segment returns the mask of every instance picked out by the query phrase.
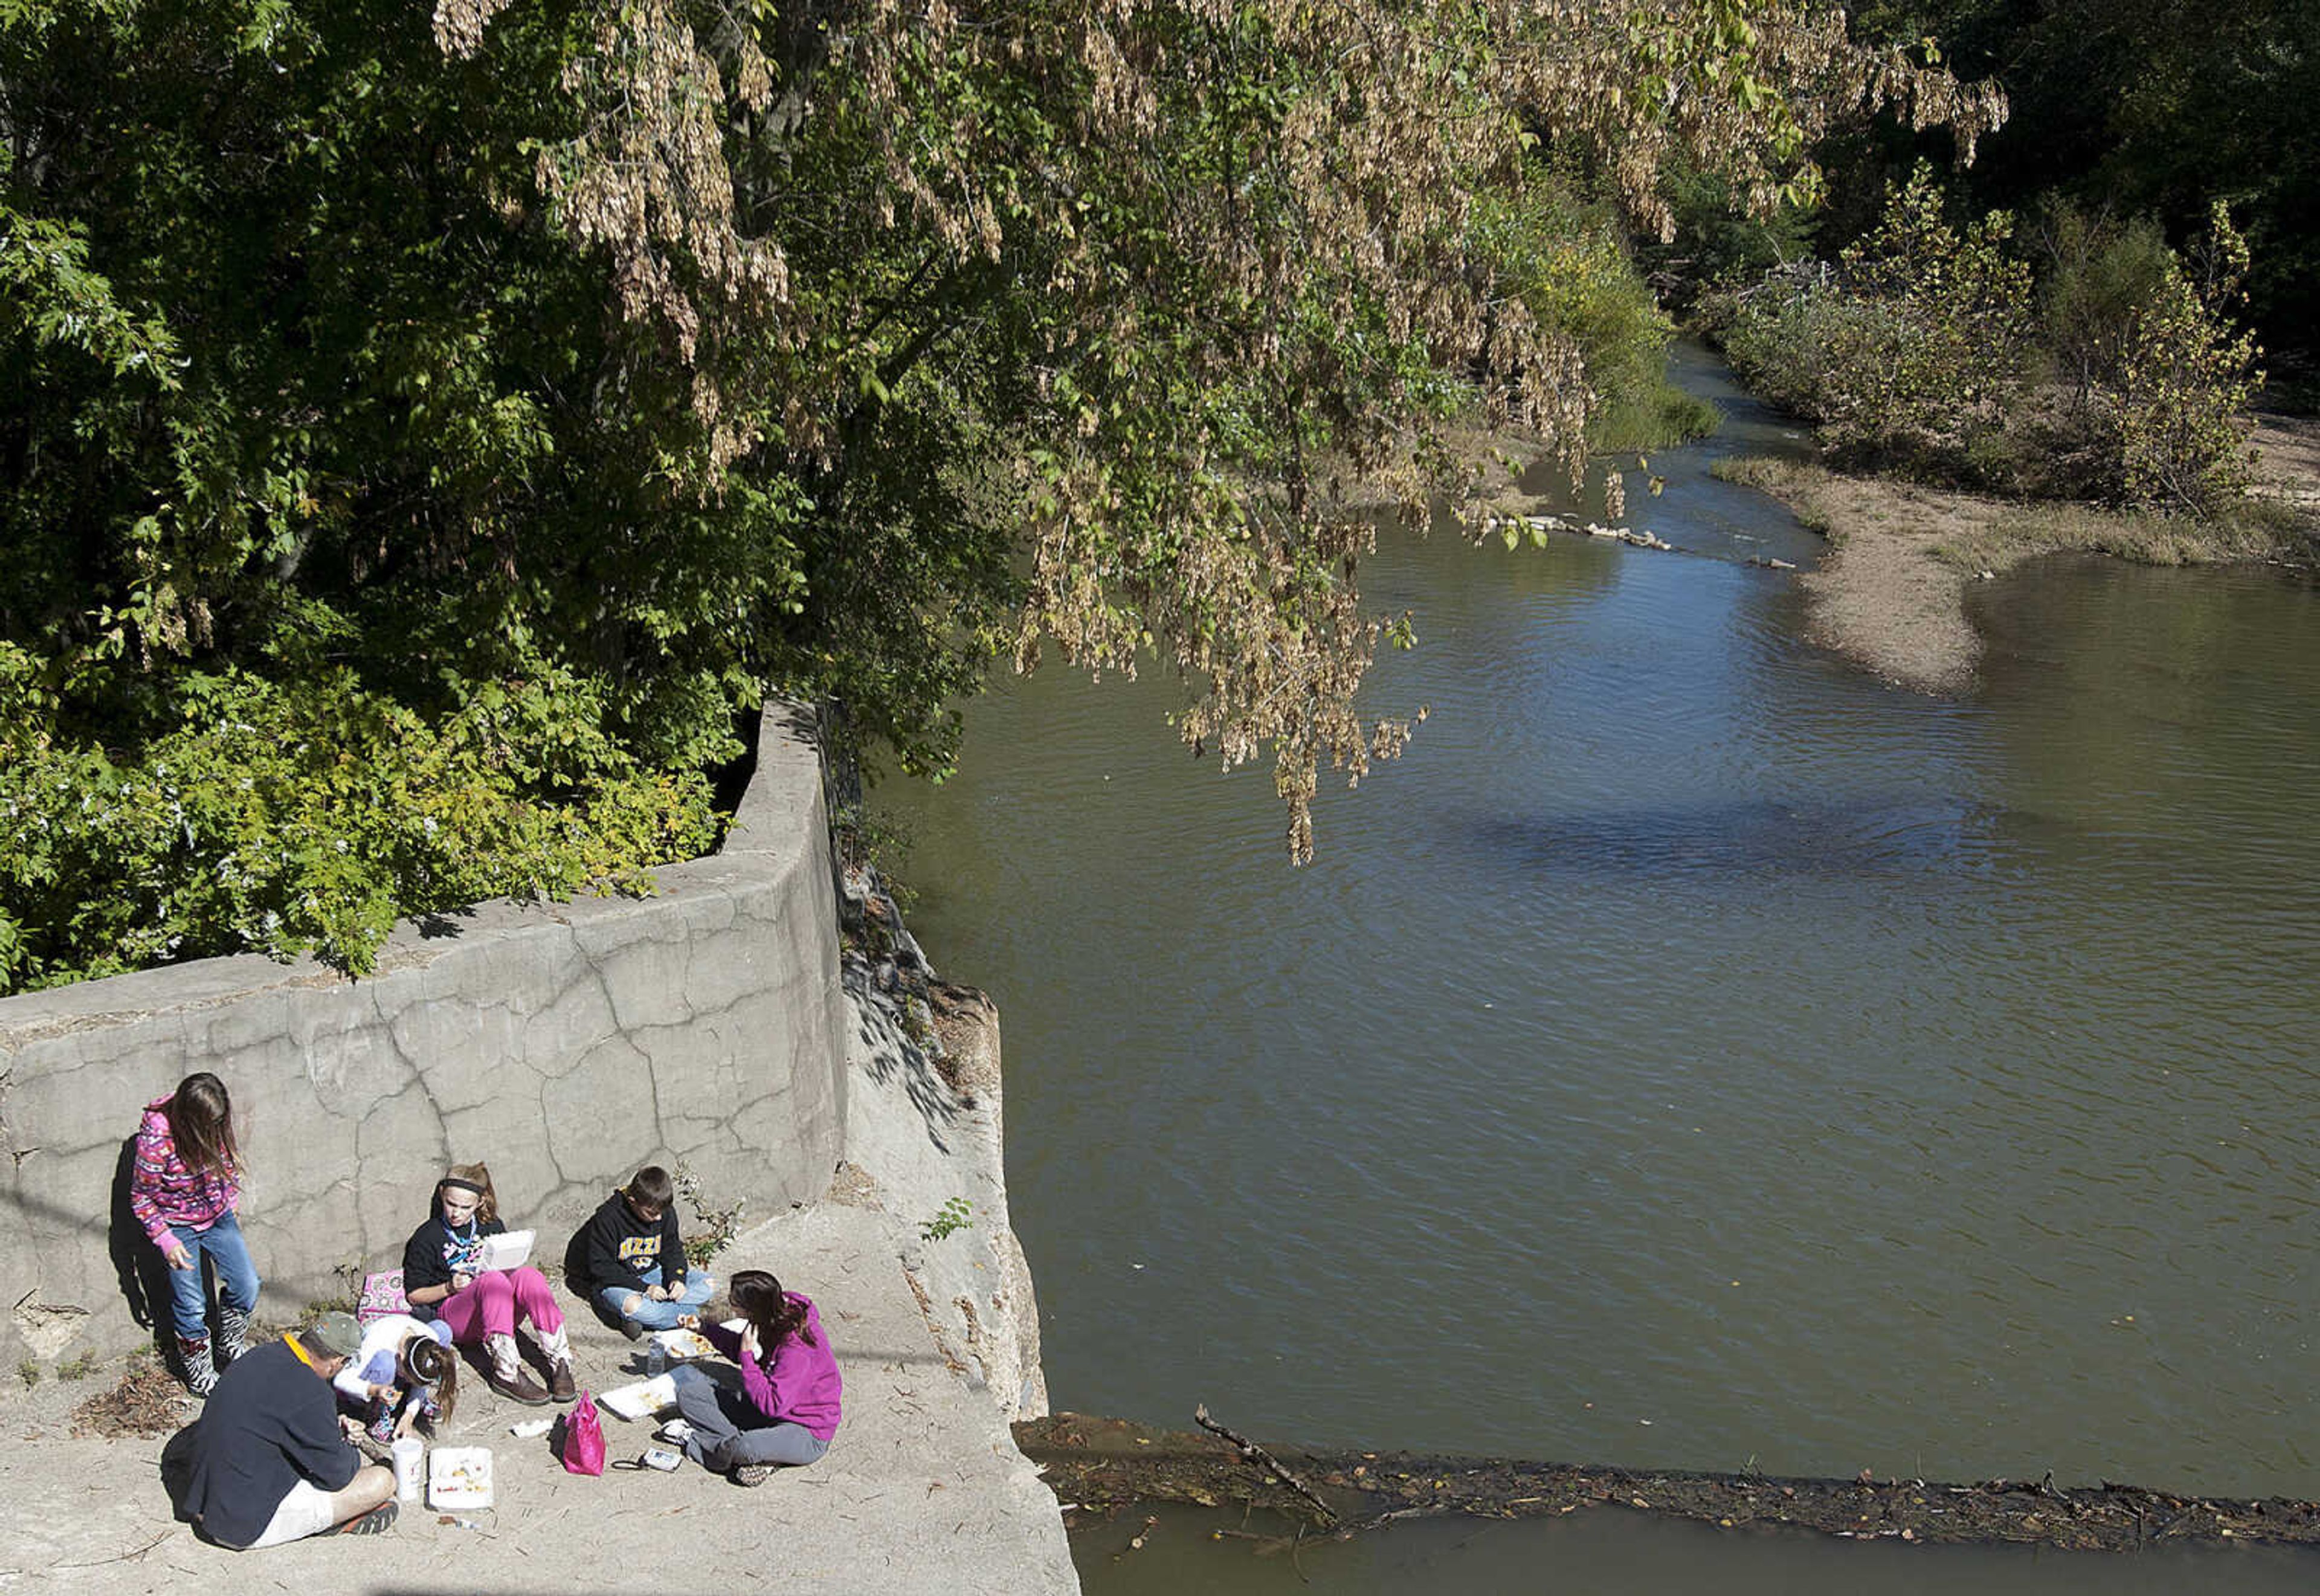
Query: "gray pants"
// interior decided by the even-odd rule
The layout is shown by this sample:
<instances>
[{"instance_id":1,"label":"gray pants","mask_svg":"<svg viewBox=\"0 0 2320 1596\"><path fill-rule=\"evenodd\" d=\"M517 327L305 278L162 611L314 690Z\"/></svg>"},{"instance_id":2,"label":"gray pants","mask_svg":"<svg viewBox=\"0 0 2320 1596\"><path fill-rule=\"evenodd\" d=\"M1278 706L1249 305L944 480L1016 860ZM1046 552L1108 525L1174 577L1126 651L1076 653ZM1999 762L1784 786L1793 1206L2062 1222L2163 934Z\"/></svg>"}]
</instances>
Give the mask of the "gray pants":
<instances>
[{"instance_id":1,"label":"gray pants","mask_svg":"<svg viewBox=\"0 0 2320 1596\"><path fill-rule=\"evenodd\" d=\"M743 1392L730 1389L690 1365L681 1365L674 1374L678 1410L694 1432L684 1447L688 1457L702 1466L719 1473L747 1465L804 1465L816 1462L826 1454L829 1444L795 1422L769 1420Z\"/></svg>"}]
</instances>

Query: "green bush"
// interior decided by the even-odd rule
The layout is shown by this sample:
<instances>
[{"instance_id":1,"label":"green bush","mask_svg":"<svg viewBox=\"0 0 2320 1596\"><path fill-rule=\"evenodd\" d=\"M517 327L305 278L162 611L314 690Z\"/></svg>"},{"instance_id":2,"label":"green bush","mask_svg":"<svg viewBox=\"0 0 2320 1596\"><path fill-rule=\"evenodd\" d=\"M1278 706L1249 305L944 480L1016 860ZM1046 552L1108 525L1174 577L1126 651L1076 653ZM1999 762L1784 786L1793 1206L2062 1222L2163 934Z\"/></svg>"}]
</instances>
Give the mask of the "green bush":
<instances>
[{"instance_id":1,"label":"green bush","mask_svg":"<svg viewBox=\"0 0 2320 1596\"><path fill-rule=\"evenodd\" d=\"M458 711L434 721L366 688L344 669L285 686L238 672L186 676L175 690L175 726L122 753L60 725L26 650L0 644L0 991L23 990L204 956L249 950L283 957L310 952L354 973L367 971L394 920L497 896L563 897L591 884L635 891L648 879L632 861L693 857L713 843L716 827L705 776L661 775L640 766L606 734L588 685L555 674L483 685Z\"/></svg>"},{"instance_id":2,"label":"green bush","mask_svg":"<svg viewBox=\"0 0 2320 1596\"><path fill-rule=\"evenodd\" d=\"M2029 271L2007 251L2012 220L1995 211L1961 232L1947 222L1930 168L1921 165L1904 186L1890 193L1885 215L1871 236L1845 250L1835 269L1782 273L1741 302L1725 339L1735 365L1760 391L1818 423L1826 440L1842 455L1905 463L1967 460L1977 434L1998 427L2022 381L2031 322Z\"/></svg>"},{"instance_id":3,"label":"green bush","mask_svg":"<svg viewBox=\"0 0 2320 1596\"><path fill-rule=\"evenodd\" d=\"M2035 463L2025 484L2041 492L2210 517L2243 494L2248 480L2246 404L2261 382L2252 335L2233 331L2232 317L2249 264L2246 247L2219 206L2189 260L2167 246L2156 222L2143 216L2120 223L2092 222L2066 208L2049 213L2038 233L2045 268L2041 286L2043 342L2053 380L2039 404L2023 415L2016 429L2032 440L2023 452Z\"/></svg>"},{"instance_id":4,"label":"green bush","mask_svg":"<svg viewBox=\"0 0 2320 1596\"><path fill-rule=\"evenodd\" d=\"M2157 296L2173 268L2173 256L2156 221L2143 215L2120 222L2089 215L2076 206L2056 202L2040 213L2030 240L2039 266L2039 339L2053 379L2083 405L2098 388L2116 388L2123 373L2133 327L2141 311Z\"/></svg>"},{"instance_id":5,"label":"green bush","mask_svg":"<svg viewBox=\"0 0 2320 1596\"><path fill-rule=\"evenodd\" d=\"M1961 231L1945 222L1929 170L1921 166L1906 186L1892 192L1879 228L1835 264L1783 268L1720 302L1721 339L1735 367L1757 393L1817 423L1824 441L1841 458L2035 496L2076 497L2210 516L2244 492L2249 470L2243 407L2261 379L2251 335L2234 332L2229 314L2248 268L2248 251L2220 205L2191 262L2168 249L2154 222L2103 223L2059 206L2043 214L2035 243L2045 267L2034 302L2029 265L2010 249L2011 219L1996 212Z\"/></svg>"},{"instance_id":6,"label":"green bush","mask_svg":"<svg viewBox=\"0 0 2320 1596\"><path fill-rule=\"evenodd\" d=\"M2203 250L2207 265L2198 284L2173 258L2159 288L2135 319L2123 357L2116 394L2119 476L2127 503L2200 515L2212 514L2245 493L2251 467L2245 406L2262 379L2253 365L2257 352L2252 333L2232 331L2226 309L2237 300L2249 262L2246 248L2218 201Z\"/></svg>"},{"instance_id":7,"label":"green bush","mask_svg":"<svg viewBox=\"0 0 2320 1596\"><path fill-rule=\"evenodd\" d=\"M1827 420L1851 405L1863 372L1882 366L1905 333L1890 310L1847 291L1831 269L1813 262L1772 273L1759 288L1742 297L1721 331L1726 354L1753 392L1815 422Z\"/></svg>"}]
</instances>

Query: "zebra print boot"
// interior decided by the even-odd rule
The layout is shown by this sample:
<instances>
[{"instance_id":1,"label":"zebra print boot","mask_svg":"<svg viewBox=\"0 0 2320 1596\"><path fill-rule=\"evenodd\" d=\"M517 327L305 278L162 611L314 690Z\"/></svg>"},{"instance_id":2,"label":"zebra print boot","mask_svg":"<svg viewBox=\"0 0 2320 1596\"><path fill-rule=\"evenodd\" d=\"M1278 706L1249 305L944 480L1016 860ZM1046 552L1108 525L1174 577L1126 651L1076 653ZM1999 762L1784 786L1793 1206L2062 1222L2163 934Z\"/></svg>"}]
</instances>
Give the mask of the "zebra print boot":
<instances>
[{"instance_id":1,"label":"zebra print boot","mask_svg":"<svg viewBox=\"0 0 2320 1596\"><path fill-rule=\"evenodd\" d=\"M217 1380L217 1371L212 1357L212 1343L208 1337L189 1338L179 1337L177 1340L177 1375L189 1392L196 1397L206 1398L214 1389Z\"/></svg>"},{"instance_id":2,"label":"zebra print boot","mask_svg":"<svg viewBox=\"0 0 2320 1596\"><path fill-rule=\"evenodd\" d=\"M215 1365L222 1370L249 1352L248 1339L250 1319L249 1312L229 1304L221 1304L220 1309L215 1355Z\"/></svg>"}]
</instances>

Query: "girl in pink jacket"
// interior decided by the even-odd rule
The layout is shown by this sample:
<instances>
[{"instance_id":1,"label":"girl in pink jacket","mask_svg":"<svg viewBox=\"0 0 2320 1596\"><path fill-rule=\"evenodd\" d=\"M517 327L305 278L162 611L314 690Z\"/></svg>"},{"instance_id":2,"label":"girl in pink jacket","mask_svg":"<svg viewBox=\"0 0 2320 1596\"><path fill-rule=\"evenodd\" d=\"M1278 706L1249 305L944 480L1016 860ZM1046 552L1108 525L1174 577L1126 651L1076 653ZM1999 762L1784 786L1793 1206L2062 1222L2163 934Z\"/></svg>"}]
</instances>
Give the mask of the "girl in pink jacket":
<instances>
[{"instance_id":1,"label":"girl in pink jacket","mask_svg":"<svg viewBox=\"0 0 2320 1596\"><path fill-rule=\"evenodd\" d=\"M698 1326L712 1345L740 1365L742 1390L737 1392L688 1364L674 1373L681 1419L663 1427L661 1435L703 1467L730 1474L737 1485L760 1485L775 1467L811 1465L824 1455L840 1421L841 1378L813 1302L802 1294L784 1292L775 1276L762 1270L741 1270L734 1274L729 1290L731 1304L748 1322L739 1334L719 1324Z\"/></svg>"},{"instance_id":2,"label":"girl in pink jacket","mask_svg":"<svg viewBox=\"0 0 2320 1596\"><path fill-rule=\"evenodd\" d=\"M242 1355L261 1283L238 1223L240 1164L229 1093L216 1075L202 1071L185 1077L170 1095L148 1103L135 1143L130 1184L131 1211L167 1264L178 1376L193 1394L205 1398L214 1387L220 1369ZM217 1338L213 1348L202 1257L209 1258L219 1286Z\"/></svg>"}]
</instances>

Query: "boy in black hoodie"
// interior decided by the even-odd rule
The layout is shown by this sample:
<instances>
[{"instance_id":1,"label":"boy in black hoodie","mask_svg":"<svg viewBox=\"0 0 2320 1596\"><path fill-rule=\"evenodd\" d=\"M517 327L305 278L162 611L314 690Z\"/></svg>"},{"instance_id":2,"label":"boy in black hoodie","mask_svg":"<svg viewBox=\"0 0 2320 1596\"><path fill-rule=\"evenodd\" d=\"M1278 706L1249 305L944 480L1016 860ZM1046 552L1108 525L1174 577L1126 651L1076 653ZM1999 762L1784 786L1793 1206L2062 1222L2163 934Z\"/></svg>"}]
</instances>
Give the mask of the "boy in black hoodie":
<instances>
[{"instance_id":1,"label":"boy in black hoodie","mask_svg":"<svg viewBox=\"0 0 2320 1596\"><path fill-rule=\"evenodd\" d=\"M606 1200L585 1227L580 1254L586 1278L575 1283L633 1340L648 1331L675 1328L681 1315L693 1314L713 1295L715 1282L706 1271L687 1267L675 1212L674 1183L668 1173L657 1166L646 1166Z\"/></svg>"}]
</instances>

